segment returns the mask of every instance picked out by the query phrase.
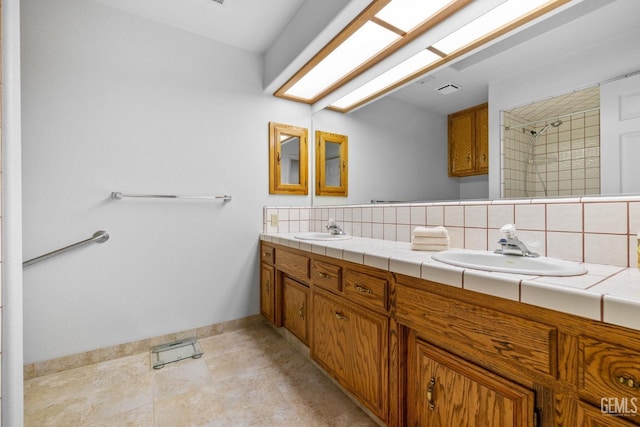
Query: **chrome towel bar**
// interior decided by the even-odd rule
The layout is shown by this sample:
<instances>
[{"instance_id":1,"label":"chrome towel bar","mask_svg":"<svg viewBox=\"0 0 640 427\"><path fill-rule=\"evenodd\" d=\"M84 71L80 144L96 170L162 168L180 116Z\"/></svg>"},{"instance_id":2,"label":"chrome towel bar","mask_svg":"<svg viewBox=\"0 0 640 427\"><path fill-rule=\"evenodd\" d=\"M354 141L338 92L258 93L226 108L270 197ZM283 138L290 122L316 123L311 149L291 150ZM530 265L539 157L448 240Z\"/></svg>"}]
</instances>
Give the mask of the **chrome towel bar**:
<instances>
[{"instance_id":1,"label":"chrome towel bar","mask_svg":"<svg viewBox=\"0 0 640 427\"><path fill-rule=\"evenodd\" d=\"M106 242L109 238L109 234L105 231L100 231L94 232L93 236L87 239L62 248L53 251L29 260L23 262L23 268L27 267L36 263L71 250L84 246L91 243L101 243Z\"/></svg>"},{"instance_id":2,"label":"chrome towel bar","mask_svg":"<svg viewBox=\"0 0 640 427\"><path fill-rule=\"evenodd\" d=\"M221 199L226 202L232 200L232 196L228 195L199 196L171 195L154 195L132 194L124 194L120 192L111 192L111 199L119 200L125 198L159 198L182 199L193 199L208 200Z\"/></svg>"}]
</instances>

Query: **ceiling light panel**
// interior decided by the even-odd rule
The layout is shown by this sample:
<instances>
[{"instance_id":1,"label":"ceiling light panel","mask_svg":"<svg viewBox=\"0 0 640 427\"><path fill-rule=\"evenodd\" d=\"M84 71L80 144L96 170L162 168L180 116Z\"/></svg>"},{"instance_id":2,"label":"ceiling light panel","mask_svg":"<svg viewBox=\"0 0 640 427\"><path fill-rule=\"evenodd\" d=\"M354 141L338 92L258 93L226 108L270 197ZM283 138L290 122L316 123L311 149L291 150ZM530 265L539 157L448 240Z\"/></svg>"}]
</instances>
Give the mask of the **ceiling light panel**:
<instances>
[{"instance_id":1,"label":"ceiling light panel","mask_svg":"<svg viewBox=\"0 0 640 427\"><path fill-rule=\"evenodd\" d=\"M433 45L433 47L446 54L450 54L515 20L545 4L549 0L509 0L493 9L450 34Z\"/></svg>"},{"instance_id":2,"label":"ceiling light panel","mask_svg":"<svg viewBox=\"0 0 640 427\"><path fill-rule=\"evenodd\" d=\"M364 100L378 93L402 79L416 72L441 59L442 58L429 50L423 50L382 74L374 79L331 104L331 107L339 109L347 109Z\"/></svg>"},{"instance_id":3,"label":"ceiling light panel","mask_svg":"<svg viewBox=\"0 0 640 427\"><path fill-rule=\"evenodd\" d=\"M368 21L342 44L326 57L315 67L286 91L284 95L310 100L316 96L392 43L398 39L399 35L373 22Z\"/></svg>"},{"instance_id":4,"label":"ceiling light panel","mask_svg":"<svg viewBox=\"0 0 640 427\"><path fill-rule=\"evenodd\" d=\"M379 12L375 16L379 19L384 21L405 32L408 32L443 8L451 2L451 0L393 0Z\"/></svg>"}]
</instances>

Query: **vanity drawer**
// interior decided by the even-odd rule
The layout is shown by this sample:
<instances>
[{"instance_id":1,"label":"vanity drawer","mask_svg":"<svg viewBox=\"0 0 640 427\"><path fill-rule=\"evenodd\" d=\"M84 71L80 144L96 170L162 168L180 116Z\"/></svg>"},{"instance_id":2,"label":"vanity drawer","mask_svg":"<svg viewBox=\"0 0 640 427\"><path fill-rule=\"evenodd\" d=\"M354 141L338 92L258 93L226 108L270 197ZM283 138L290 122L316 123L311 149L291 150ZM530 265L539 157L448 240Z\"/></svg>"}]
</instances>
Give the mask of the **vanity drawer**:
<instances>
[{"instance_id":1,"label":"vanity drawer","mask_svg":"<svg viewBox=\"0 0 640 427\"><path fill-rule=\"evenodd\" d=\"M315 260L312 260L311 265L311 279L314 285L324 288L331 291L337 292L341 292L341 267Z\"/></svg>"},{"instance_id":2,"label":"vanity drawer","mask_svg":"<svg viewBox=\"0 0 640 427\"><path fill-rule=\"evenodd\" d=\"M618 344L613 344L585 336L579 336L579 369L578 386L581 397L599 406L602 398L616 398L620 401L624 397L629 403L633 397L636 402L640 402L640 351L633 350ZM640 422L640 420L634 420L634 422Z\"/></svg>"},{"instance_id":3,"label":"vanity drawer","mask_svg":"<svg viewBox=\"0 0 640 427\"><path fill-rule=\"evenodd\" d=\"M488 356L495 361L502 360L506 365L524 367L546 374L553 378L557 378L557 328L508 314L399 284L396 287L396 317L399 322L417 331L419 335L432 342L438 343L445 348L456 348L459 352L484 358Z\"/></svg>"},{"instance_id":4,"label":"vanity drawer","mask_svg":"<svg viewBox=\"0 0 640 427\"><path fill-rule=\"evenodd\" d=\"M280 249L275 249L275 264L278 270L287 274L294 278L307 282L309 278L309 267L310 261L308 257L284 250Z\"/></svg>"},{"instance_id":5,"label":"vanity drawer","mask_svg":"<svg viewBox=\"0 0 640 427\"><path fill-rule=\"evenodd\" d=\"M387 311L388 280L387 279L356 271L347 269L345 273L345 277L343 285L343 293L348 299L372 308L380 308Z\"/></svg>"},{"instance_id":6,"label":"vanity drawer","mask_svg":"<svg viewBox=\"0 0 640 427\"><path fill-rule=\"evenodd\" d=\"M275 256L275 248L270 246L262 245L261 250L261 261L266 263L273 264L274 262Z\"/></svg>"}]
</instances>

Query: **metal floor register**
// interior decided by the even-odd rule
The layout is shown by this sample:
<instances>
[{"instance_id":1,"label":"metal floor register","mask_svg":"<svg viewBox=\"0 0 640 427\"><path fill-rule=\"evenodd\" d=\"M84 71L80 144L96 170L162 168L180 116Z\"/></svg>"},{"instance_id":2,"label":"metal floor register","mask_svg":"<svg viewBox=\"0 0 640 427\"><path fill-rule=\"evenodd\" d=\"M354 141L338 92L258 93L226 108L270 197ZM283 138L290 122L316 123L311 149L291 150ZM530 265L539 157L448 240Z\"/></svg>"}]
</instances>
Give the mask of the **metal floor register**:
<instances>
[{"instance_id":1,"label":"metal floor register","mask_svg":"<svg viewBox=\"0 0 640 427\"><path fill-rule=\"evenodd\" d=\"M203 352L196 338L188 338L186 339L180 340L156 346L151 349L151 364L154 369L159 369L170 363L189 358L197 359L203 355Z\"/></svg>"}]
</instances>

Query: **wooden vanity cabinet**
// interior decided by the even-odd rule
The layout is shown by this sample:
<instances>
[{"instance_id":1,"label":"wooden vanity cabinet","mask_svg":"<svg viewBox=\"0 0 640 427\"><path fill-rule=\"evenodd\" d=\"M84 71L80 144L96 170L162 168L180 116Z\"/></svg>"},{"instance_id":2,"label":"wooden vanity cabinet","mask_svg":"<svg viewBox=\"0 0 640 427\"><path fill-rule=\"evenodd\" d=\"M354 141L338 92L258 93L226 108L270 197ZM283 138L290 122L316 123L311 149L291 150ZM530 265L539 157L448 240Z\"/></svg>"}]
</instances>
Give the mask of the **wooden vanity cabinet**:
<instances>
[{"instance_id":1,"label":"wooden vanity cabinet","mask_svg":"<svg viewBox=\"0 0 640 427\"><path fill-rule=\"evenodd\" d=\"M640 425L640 332L590 319L361 265L263 241L261 260L261 313L276 326L284 326L308 346L311 358L385 424L391 426L453 426L627 427Z\"/></svg>"},{"instance_id":2,"label":"wooden vanity cabinet","mask_svg":"<svg viewBox=\"0 0 640 427\"><path fill-rule=\"evenodd\" d=\"M459 177L484 174L488 174L488 104L485 103L468 109L453 113L448 116L448 142L449 164L449 176L455 176Z\"/></svg>"},{"instance_id":3,"label":"wooden vanity cabinet","mask_svg":"<svg viewBox=\"0 0 640 427\"><path fill-rule=\"evenodd\" d=\"M388 362L388 318L352 303L329 292L319 289L314 289L313 294L312 315L314 327L310 348L311 357L344 386L348 390L356 396L376 415L383 420L387 420Z\"/></svg>"}]
</instances>

